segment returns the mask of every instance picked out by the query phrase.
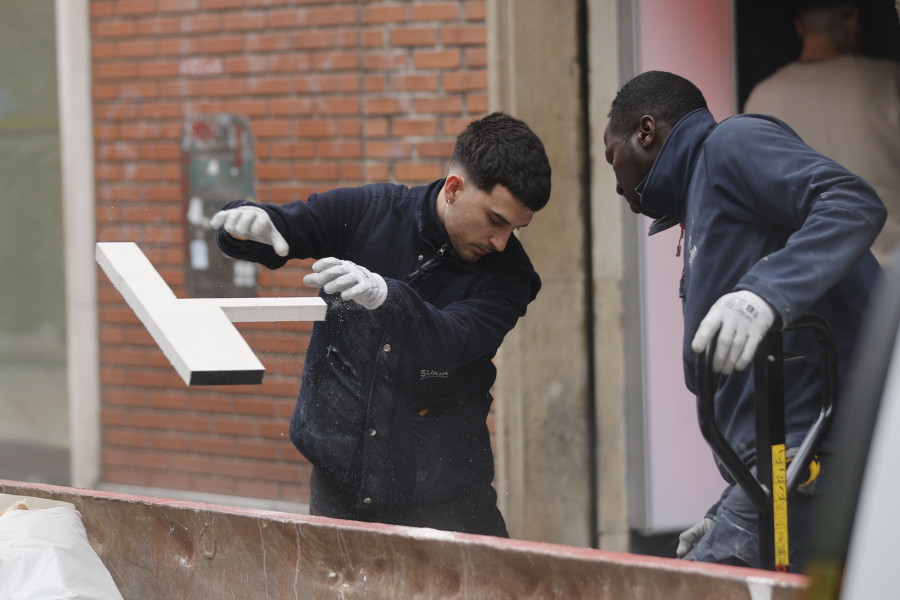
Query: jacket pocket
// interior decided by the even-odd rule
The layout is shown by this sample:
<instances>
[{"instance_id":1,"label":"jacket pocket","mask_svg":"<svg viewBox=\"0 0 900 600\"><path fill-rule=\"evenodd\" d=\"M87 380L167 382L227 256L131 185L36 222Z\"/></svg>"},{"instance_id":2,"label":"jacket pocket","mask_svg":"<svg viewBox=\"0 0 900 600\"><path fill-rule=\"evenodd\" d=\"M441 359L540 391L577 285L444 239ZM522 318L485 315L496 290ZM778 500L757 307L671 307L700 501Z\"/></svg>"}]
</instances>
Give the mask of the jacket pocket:
<instances>
[{"instance_id":1,"label":"jacket pocket","mask_svg":"<svg viewBox=\"0 0 900 600\"><path fill-rule=\"evenodd\" d=\"M486 419L490 404L490 395L484 399L472 400L460 406L435 414L427 413L423 416L413 412L408 413L408 420L413 439L416 471L415 501L425 501L435 499L446 500L489 485L493 482L494 472L493 458Z\"/></svg>"},{"instance_id":2,"label":"jacket pocket","mask_svg":"<svg viewBox=\"0 0 900 600\"><path fill-rule=\"evenodd\" d=\"M318 361L308 369L303 383L311 389L302 390L291 419L290 436L295 446L314 466L324 469L340 482L347 485L358 475L358 467L355 463L365 417L365 409L358 394L359 386L353 372L333 347L328 349L328 359Z\"/></svg>"}]
</instances>

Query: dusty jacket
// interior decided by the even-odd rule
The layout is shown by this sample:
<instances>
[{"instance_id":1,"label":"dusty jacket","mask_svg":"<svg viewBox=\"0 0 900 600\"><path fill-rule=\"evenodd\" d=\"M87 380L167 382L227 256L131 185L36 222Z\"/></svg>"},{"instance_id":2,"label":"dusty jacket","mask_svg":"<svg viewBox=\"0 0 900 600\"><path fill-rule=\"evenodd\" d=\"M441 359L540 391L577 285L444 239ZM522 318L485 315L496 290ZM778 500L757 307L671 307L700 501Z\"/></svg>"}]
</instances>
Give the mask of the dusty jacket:
<instances>
[{"instance_id":1,"label":"dusty jacket","mask_svg":"<svg viewBox=\"0 0 900 600\"><path fill-rule=\"evenodd\" d=\"M391 506L417 500L446 499L492 482L494 470L486 419L492 399L489 391L495 379L494 353L540 289L539 279L520 243L513 235L504 252L490 254L473 264L458 259L438 218L434 202L443 180L412 189L390 183L335 190L282 206L263 205L290 246L290 258L319 258L331 256L353 261L386 278L388 295L384 305L370 311L337 295L323 295L329 306L326 321L316 323L305 361L302 385L289 432L295 445L313 464L329 472L350 494L356 494L359 506ZM264 243L238 242L220 230L217 241L226 254L276 268L287 262Z\"/></svg>"},{"instance_id":2,"label":"dusty jacket","mask_svg":"<svg viewBox=\"0 0 900 600\"><path fill-rule=\"evenodd\" d=\"M689 347L701 320L719 297L735 290L750 290L767 301L776 309L776 324L782 326L809 312L827 319L837 339L840 374L847 367L860 322L881 271L868 249L883 225L886 210L869 184L802 143L790 128L776 118L740 114L717 125L708 110L698 110L684 117L671 131L651 171L639 187L644 206L666 215L651 232L679 223L684 225L684 274L681 293L684 313L683 360L687 387L695 393L694 368L696 356ZM786 435L790 446L805 435L821 405L818 372L818 343L810 331L790 330L784 336L785 355L800 355L806 359L785 362ZM745 462L754 463L753 366L720 379L715 401L719 428Z\"/></svg>"}]
</instances>

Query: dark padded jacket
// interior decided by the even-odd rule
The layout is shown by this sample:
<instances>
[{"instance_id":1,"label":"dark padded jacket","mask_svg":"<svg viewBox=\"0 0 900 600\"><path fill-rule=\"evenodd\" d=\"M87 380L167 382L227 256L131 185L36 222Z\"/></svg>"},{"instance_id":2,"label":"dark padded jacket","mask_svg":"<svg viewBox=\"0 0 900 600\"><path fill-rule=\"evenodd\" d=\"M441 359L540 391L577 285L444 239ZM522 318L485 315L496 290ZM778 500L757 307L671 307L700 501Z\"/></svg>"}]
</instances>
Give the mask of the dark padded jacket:
<instances>
[{"instance_id":1,"label":"dark padded jacket","mask_svg":"<svg viewBox=\"0 0 900 600\"><path fill-rule=\"evenodd\" d=\"M684 313L683 361L686 386L695 393L695 355L689 346L701 321L718 297L737 290L749 290L766 300L776 311L776 324L785 325L810 312L826 318L837 338L839 374L848 366L857 332L881 270L868 248L882 227L886 212L875 191L864 181L806 145L786 124L770 116L741 114L717 124L706 109L685 116L670 132L651 170L639 188L644 206L666 216L655 223L650 234L681 222L684 226L684 274L681 293ZM799 444L821 407L818 373L818 342L810 330L788 330L784 336L784 354L805 357L785 363L786 438L789 446ZM755 460L752 366L720 379L715 399L718 426L744 461L752 465Z\"/></svg>"},{"instance_id":2,"label":"dark padded jacket","mask_svg":"<svg viewBox=\"0 0 900 600\"><path fill-rule=\"evenodd\" d=\"M409 188L388 183L334 190L281 206L253 204L266 210L291 248L288 258L279 257L268 244L236 240L220 229L216 236L220 247L229 256L254 261L274 270L291 258L320 258L332 256L354 262L384 277L389 291L384 305L370 311L337 295L323 295L328 305L326 321L316 323L306 356L302 384L289 431L294 444L316 467L324 470L364 507L398 506L413 501L447 500L491 484L494 472L487 419L496 372L492 360L505 335L512 329L540 288L540 281L519 241L513 235L504 251L487 254L474 264L459 260L437 215L435 204L443 179L426 186ZM227 204L228 209L247 202Z\"/></svg>"}]
</instances>

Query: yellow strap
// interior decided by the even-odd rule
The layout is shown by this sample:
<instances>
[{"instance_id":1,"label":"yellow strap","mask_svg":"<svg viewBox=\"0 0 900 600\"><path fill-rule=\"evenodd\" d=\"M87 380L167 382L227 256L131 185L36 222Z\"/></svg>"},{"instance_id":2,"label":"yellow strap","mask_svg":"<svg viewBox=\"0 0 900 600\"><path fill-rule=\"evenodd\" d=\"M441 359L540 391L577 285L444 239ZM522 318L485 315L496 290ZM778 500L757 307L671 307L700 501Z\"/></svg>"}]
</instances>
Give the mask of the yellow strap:
<instances>
[{"instance_id":1,"label":"yellow strap","mask_svg":"<svg viewBox=\"0 0 900 600\"><path fill-rule=\"evenodd\" d=\"M785 444L772 445L772 477L773 485L772 490L774 533L775 566L777 571L787 571L789 563L789 553L786 468Z\"/></svg>"}]
</instances>

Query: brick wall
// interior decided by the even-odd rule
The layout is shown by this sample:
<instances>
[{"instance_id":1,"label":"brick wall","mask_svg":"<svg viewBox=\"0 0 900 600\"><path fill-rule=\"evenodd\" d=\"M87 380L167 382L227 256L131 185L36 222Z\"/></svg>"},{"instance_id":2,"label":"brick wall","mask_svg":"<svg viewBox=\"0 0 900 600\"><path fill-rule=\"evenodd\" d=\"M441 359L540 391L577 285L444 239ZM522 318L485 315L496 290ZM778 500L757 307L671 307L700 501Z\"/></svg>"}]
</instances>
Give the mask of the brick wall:
<instances>
[{"instance_id":1,"label":"brick wall","mask_svg":"<svg viewBox=\"0 0 900 600\"><path fill-rule=\"evenodd\" d=\"M186 229L180 146L184 118L196 114L234 113L246 116L255 137L257 200L279 204L335 187L383 180L416 185L442 176L456 135L469 121L487 112L484 1L466 0L90 0L91 21L97 236L99 241L135 241L180 297L185 297ZM101 360L102 481L298 502L307 502L309 467L287 439L288 420L294 406L310 324L238 326L267 368L262 386L186 387L102 272L98 289ZM311 293L298 285L309 264L292 264L278 271L259 272L260 295L301 295Z\"/></svg>"}]
</instances>

